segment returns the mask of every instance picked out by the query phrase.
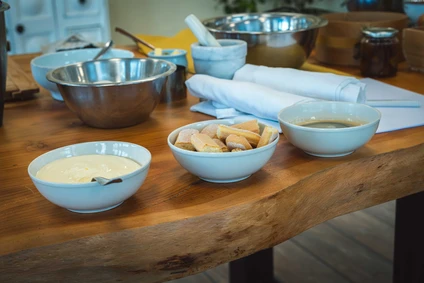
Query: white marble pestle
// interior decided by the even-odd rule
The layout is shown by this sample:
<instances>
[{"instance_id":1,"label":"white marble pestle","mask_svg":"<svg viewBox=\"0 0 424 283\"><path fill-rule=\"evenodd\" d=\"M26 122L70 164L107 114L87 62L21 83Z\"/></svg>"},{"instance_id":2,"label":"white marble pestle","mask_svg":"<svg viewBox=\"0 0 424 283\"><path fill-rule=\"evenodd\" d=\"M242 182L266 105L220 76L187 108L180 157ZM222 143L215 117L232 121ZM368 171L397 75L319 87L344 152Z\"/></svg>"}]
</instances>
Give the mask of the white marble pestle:
<instances>
[{"instance_id":1,"label":"white marble pestle","mask_svg":"<svg viewBox=\"0 0 424 283\"><path fill-rule=\"evenodd\" d=\"M185 18L185 22L198 40L200 44L200 45L205 46L217 47L221 46L220 44L214 37L206 28L195 15L191 14Z\"/></svg>"}]
</instances>

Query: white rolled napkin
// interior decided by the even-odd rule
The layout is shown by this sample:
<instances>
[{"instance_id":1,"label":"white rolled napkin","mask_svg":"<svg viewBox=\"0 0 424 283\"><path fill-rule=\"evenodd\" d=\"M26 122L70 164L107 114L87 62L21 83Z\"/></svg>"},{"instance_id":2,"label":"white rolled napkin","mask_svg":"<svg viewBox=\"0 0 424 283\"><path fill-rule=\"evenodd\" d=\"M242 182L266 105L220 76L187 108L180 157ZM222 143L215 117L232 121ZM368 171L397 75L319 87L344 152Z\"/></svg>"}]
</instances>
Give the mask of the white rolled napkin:
<instances>
[{"instance_id":1,"label":"white rolled napkin","mask_svg":"<svg viewBox=\"0 0 424 283\"><path fill-rule=\"evenodd\" d=\"M337 75L330 73L324 73L305 71L288 68L277 68L247 64L235 72L233 80L238 81L242 81L254 83L268 87L277 90L302 96L325 100L342 101L360 103L366 103L365 84L353 77Z\"/></svg>"},{"instance_id":2,"label":"white rolled napkin","mask_svg":"<svg viewBox=\"0 0 424 283\"><path fill-rule=\"evenodd\" d=\"M217 108L217 111L224 111L226 106L232 108L241 112L251 114L257 117L271 120L278 121L277 114L284 108L300 102L309 101L314 99L279 91L250 82L244 82L231 80L221 79L206 75L196 74L186 81L186 85L189 92L194 96L213 101L215 107L220 104L222 108ZM227 109L226 111L231 111Z\"/></svg>"}]
</instances>

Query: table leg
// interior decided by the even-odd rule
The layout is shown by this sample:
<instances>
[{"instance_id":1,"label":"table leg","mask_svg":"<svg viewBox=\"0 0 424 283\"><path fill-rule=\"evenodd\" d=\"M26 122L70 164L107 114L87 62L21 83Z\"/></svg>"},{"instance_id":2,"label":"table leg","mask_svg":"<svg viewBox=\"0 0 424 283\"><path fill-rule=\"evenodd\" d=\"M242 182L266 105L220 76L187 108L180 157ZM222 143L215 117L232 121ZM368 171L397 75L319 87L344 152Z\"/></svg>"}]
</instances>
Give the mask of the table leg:
<instances>
[{"instance_id":1,"label":"table leg","mask_svg":"<svg viewBox=\"0 0 424 283\"><path fill-rule=\"evenodd\" d=\"M394 255L393 283L424 283L424 191L416 194L399 199L396 202L395 242Z\"/></svg>"},{"instance_id":2,"label":"table leg","mask_svg":"<svg viewBox=\"0 0 424 283\"><path fill-rule=\"evenodd\" d=\"M269 248L258 252L249 256L230 262L229 266L230 274L230 283L272 283L277 282L274 280L273 261L273 249Z\"/></svg>"}]
</instances>

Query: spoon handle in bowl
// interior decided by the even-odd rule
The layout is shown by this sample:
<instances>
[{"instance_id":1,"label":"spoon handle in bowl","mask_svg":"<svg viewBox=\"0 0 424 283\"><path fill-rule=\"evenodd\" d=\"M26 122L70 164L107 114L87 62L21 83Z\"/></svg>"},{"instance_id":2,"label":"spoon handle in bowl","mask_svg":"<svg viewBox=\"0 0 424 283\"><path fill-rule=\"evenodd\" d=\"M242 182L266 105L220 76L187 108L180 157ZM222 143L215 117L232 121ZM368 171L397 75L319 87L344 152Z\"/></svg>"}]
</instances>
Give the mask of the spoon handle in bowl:
<instances>
[{"instance_id":1,"label":"spoon handle in bowl","mask_svg":"<svg viewBox=\"0 0 424 283\"><path fill-rule=\"evenodd\" d=\"M133 40L134 41L142 44L153 50L157 49L151 44L137 37L123 29L116 26L115 31L127 36Z\"/></svg>"},{"instance_id":2,"label":"spoon handle in bowl","mask_svg":"<svg viewBox=\"0 0 424 283\"><path fill-rule=\"evenodd\" d=\"M98 59L103 55L112 47L114 43L113 40L110 40L110 41L106 43L106 44L94 58L92 59L93 61Z\"/></svg>"},{"instance_id":3,"label":"spoon handle in bowl","mask_svg":"<svg viewBox=\"0 0 424 283\"><path fill-rule=\"evenodd\" d=\"M101 177L93 177L91 181L92 182L98 182L100 185L105 186L114 183L121 183L123 180L120 178L109 179Z\"/></svg>"}]
</instances>

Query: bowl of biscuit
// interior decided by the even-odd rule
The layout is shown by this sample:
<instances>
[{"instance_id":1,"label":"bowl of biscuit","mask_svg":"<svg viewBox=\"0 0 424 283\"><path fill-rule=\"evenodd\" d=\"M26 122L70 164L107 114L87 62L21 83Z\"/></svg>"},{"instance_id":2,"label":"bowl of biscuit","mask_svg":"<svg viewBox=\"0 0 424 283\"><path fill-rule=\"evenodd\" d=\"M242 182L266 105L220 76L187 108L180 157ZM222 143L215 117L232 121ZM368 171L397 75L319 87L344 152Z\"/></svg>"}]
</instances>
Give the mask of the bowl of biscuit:
<instances>
[{"instance_id":1,"label":"bowl of biscuit","mask_svg":"<svg viewBox=\"0 0 424 283\"><path fill-rule=\"evenodd\" d=\"M269 160L272 156L274 152L279 139L279 134L277 129L259 122L255 119L249 120L236 119L212 120L189 124L179 128L170 133L168 137L168 144L175 158L180 165L191 173L208 182L221 183L227 183L240 181L245 179L262 168Z\"/></svg>"}]
</instances>

